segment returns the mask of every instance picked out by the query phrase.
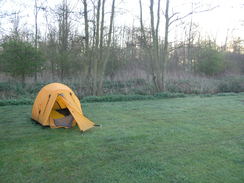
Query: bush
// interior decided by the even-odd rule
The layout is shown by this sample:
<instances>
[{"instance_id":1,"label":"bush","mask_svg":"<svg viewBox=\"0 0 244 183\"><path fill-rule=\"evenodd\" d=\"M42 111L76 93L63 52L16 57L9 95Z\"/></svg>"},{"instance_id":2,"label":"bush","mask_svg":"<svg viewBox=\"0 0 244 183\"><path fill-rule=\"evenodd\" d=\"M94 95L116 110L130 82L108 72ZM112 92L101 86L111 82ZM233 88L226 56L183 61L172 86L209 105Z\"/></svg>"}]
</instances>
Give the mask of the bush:
<instances>
[{"instance_id":1,"label":"bush","mask_svg":"<svg viewBox=\"0 0 244 183\"><path fill-rule=\"evenodd\" d=\"M233 77L231 78L227 78L222 80L218 86L218 91L221 92L244 92L244 77L240 77L236 78L237 77Z\"/></svg>"},{"instance_id":2,"label":"bush","mask_svg":"<svg viewBox=\"0 0 244 183\"><path fill-rule=\"evenodd\" d=\"M29 85L26 87L26 91L31 94L35 94L36 95L41 89L42 88L46 85L48 84L46 83L35 83L37 84Z\"/></svg>"},{"instance_id":3,"label":"bush","mask_svg":"<svg viewBox=\"0 0 244 183\"><path fill-rule=\"evenodd\" d=\"M24 85L25 79L27 76L32 75L40 70L41 66L44 61L40 52L40 51L33 47L30 43L24 41L18 40L16 40L12 39L14 40L9 40L5 41L2 45L3 50L0 56L1 56L1 65L3 65L4 71L4 72L9 73L13 76L16 77L14 76L21 78L22 82L23 86Z\"/></svg>"},{"instance_id":4,"label":"bush","mask_svg":"<svg viewBox=\"0 0 244 183\"><path fill-rule=\"evenodd\" d=\"M235 93L232 92L228 93L217 93L216 96L235 96L237 94Z\"/></svg>"},{"instance_id":5,"label":"bush","mask_svg":"<svg viewBox=\"0 0 244 183\"><path fill-rule=\"evenodd\" d=\"M105 89L120 88L131 87L145 85L147 84L145 80L143 79L134 79L136 80L120 81L104 81L104 87Z\"/></svg>"},{"instance_id":6,"label":"bush","mask_svg":"<svg viewBox=\"0 0 244 183\"><path fill-rule=\"evenodd\" d=\"M156 98L163 98L182 97L186 94L212 94L216 93L237 92L244 92L244 76L239 77L227 77L220 79L207 78L195 77L190 77L185 79L171 78L166 81L166 92L160 93L154 93L154 88L151 83L147 83L143 80L133 80L126 82L117 82L118 86L131 86L129 87L113 88L112 84L117 83L115 82L107 82L107 85L110 85L110 89L104 87L104 92L105 96L99 97L89 96L89 86L81 86L79 82L63 82L70 87L77 95L80 98L84 97L82 100L85 102L113 101L143 100L151 97ZM2 82L0 85L0 99L10 99L27 98L34 99L41 88L47 84L49 84L44 82L38 83L26 84L24 88L20 83L14 82Z\"/></svg>"},{"instance_id":7,"label":"bush","mask_svg":"<svg viewBox=\"0 0 244 183\"><path fill-rule=\"evenodd\" d=\"M17 82L2 82L4 83L0 83L0 98L4 99L21 98L34 98L43 86L47 85L43 83L39 83L27 85L26 84L23 88L23 85Z\"/></svg>"},{"instance_id":8,"label":"bush","mask_svg":"<svg viewBox=\"0 0 244 183\"><path fill-rule=\"evenodd\" d=\"M183 93L175 93L165 92L161 92L163 93L158 93L154 94L154 97L159 99L164 98L178 98L187 96Z\"/></svg>"},{"instance_id":9,"label":"bush","mask_svg":"<svg viewBox=\"0 0 244 183\"><path fill-rule=\"evenodd\" d=\"M183 97L187 96L181 93L171 93L165 92L163 93L158 93L154 95L115 95L97 96L89 96L85 97L80 101L83 103L102 102L109 102L126 101L145 100L149 100L167 98L172 98ZM27 98L23 98L21 99L15 99L1 100L0 102L0 106L11 105L29 105L33 104L34 100L34 99Z\"/></svg>"},{"instance_id":10,"label":"bush","mask_svg":"<svg viewBox=\"0 0 244 183\"><path fill-rule=\"evenodd\" d=\"M33 104L33 100L31 99L10 99L6 100L0 100L0 106L13 105L29 105Z\"/></svg>"},{"instance_id":11,"label":"bush","mask_svg":"<svg viewBox=\"0 0 244 183\"><path fill-rule=\"evenodd\" d=\"M206 47L204 48L200 48L198 57L197 59L198 61L196 65L197 71L200 73L202 73L209 76L213 76L217 75L221 73L225 70L226 64L224 60L223 54L215 49L210 47Z\"/></svg>"},{"instance_id":12,"label":"bush","mask_svg":"<svg viewBox=\"0 0 244 183\"><path fill-rule=\"evenodd\" d=\"M152 99L154 99L154 97L150 95L108 95L104 96L91 96L85 97L80 101L83 102L107 102L124 101L141 100Z\"/></svg>"},{"instance_id":13,"label":"bush","mask_svg":"<svg viewBox=\"0 0 244 183\"><path fill-rule=\"evenodd\" d=\"M200 78L196 77L195 78L183 79L171 79L167 81L166 82L166 87L167 91L175 93L179 93L194 94L214 93L216 93L218 88L217 85L218 81L213 79Z\"/></svg>"},{"instance_id":14,"label":"bush","mask_svg":"<svg viewBox=\"0 0 244 183\"><path fill-rule=\"evenodd\" d=\"M89 102L109 102L122 101L126 101L143 100L161 99L164 98L170 98L185 97L186 95L182 93L172 93L165 92L161 93L158 93L154 95L115 95L97 96L91 96L85 97L80 101L84 103Z\"/></svg>"}]
</instances>

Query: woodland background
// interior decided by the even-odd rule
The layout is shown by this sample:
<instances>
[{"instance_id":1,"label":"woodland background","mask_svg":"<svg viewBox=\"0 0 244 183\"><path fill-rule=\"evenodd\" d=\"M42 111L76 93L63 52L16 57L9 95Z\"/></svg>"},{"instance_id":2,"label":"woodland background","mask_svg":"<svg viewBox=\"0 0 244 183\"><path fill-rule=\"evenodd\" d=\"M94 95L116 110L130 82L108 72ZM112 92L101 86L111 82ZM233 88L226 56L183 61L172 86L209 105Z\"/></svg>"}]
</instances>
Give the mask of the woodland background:
<instances>
[{"instance_id":1,"label":"woodland background","mask_svg":"<svg viewBox=\"0 0 244 183\"><path fill-rule=\"evenodd\" d=\"M120 21L114 17L122 12L119 6L122 0L78 0L79 11L75 11L66 0L60 1L59 5L54 8L48 7L48 1L42 0L35 0L33 8L33 18L35 23L32 30L19 25L23 18L20 12L5 12L0 9L0 21L9 20L12 26L11 30L6 34L4 30L4 25L0 23L0 99L7 99L25 97L34 97L41 87L51 82L61 82L70 86L81 98L85 96L95 96L113 94L138 95L151 95L164 92L195 94L207 94L229 92L244 92L244 40L239 37L231 37L227 34L224 44L219 44L214 37L202 35L198 22L194 22L194 16L208 11L215 11L216 7L199 7L196 1L192 2L192 10L184 14L174 11L170 0L147 0L149 7L145 6L144 1L138 0L138 6L140 13L136 19L137 23L133 26L119 25L114 21ZM173 30L181 30L182 39L169 40L169 36L172 34ZM40 18L45 20L45 26L39 24ZM148 9L149 14L145 15L144 8ZM6 2L4 0L0 0L0 6Z\"/></svg>"}]
</instances>

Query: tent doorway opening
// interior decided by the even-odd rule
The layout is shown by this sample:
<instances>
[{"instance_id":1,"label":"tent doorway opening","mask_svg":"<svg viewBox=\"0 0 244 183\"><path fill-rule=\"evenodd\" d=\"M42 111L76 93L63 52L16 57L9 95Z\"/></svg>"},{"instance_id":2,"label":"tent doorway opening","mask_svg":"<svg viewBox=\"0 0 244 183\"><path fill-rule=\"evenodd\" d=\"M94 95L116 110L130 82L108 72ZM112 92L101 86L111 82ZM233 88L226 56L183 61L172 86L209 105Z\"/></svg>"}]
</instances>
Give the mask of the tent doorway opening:
<instances>
[{"instance_id":1,"label":"tent doorway opening","mask_svg":"<svg viewBox=\"0 0 244 183\"><path fill-rule=\"evenodd\" d=\"M74 126L75 124L74 118L69 110L66 105L64 101L62 96L58 95L56 100L52 108L50 115L51 120L53 121L53 125L54 125L59 128L59 127L70 128Z\"/></svg>"}]
</instances>

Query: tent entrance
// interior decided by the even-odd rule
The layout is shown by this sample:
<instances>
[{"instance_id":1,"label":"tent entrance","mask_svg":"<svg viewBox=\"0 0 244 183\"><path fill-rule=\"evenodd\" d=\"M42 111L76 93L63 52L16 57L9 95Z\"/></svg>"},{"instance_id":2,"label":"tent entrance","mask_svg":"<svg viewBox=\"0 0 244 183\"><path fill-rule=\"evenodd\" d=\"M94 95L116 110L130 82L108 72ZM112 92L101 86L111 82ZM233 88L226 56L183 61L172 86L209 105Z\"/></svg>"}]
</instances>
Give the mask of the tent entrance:
<instances>
[{"instance_id":1,"label":"tent entrance","mask_svg":"<svg viewBox=\"0 0 244 183\"><path fill-rule=\"evenodd\" d=\"M54 104L50 114L50 118L52 119L55 126L56 127L60 127L71 128L74 124L74 118L65 104L62 99L61 96L58 96Z\"/></svg>"},{"instance_id":2,"label":"tent entrance","mask_svg":"<svg viewBox=\"0 0 244 183\"><path fill-rule=\"evenodd\" d=\"M57 128L62 127L69 128L74 126L77 124L81 131L85 131L94 126L94 123L87 118L83 115L81 109L77 108L74 104L65 98L66 97L62 95L58 95L54 104L51 111L50 116L50 126L53 128Z\"/></svg>"}]
</instances>

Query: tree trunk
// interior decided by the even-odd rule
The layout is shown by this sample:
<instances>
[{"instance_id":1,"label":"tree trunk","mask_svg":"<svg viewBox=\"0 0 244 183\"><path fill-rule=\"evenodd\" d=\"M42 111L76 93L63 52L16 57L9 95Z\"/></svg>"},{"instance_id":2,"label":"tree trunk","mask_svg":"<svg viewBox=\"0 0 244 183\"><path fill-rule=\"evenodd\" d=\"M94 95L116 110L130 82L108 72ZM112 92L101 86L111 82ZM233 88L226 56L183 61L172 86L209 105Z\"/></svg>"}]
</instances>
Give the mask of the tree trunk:
<instances>
[{"instance_id":1,"label":"tree trunk","mask_svg":"<svg viewBox=\"0 0 244 183\"><path fill-rule=\"evenodd\" d=\"M37 0L35 0L35 14L34 12L35 16L35 48L37 51L37 48L38 44L37 46L38 40L38 24L37 19L38 13ZM35 68L34 78L35 84L37 81L37 68Z\"/></svg>"},{"instance_id":2,"label":"tree trunk","mask_svg":"<svg viewBox=\"0 0 244 183\"><path fill-rule=\"evenodd\" d=\"M102 60L102 63L100 69L101 69L100 72L101 74L99 78L97 94L100 95L103 93L103 78L104 80L106 66L110 56L111 45L111 41L112 35L113 25L115 9L115 0L113 0L112 3L110 19L109 30L108 35L108 39L106 47L106 51L105 51L104 55L101 60Z\"/></svg>"},{"instance_id":3,"label":"tree trunk","mask_svg":"<svg viewBox=\"0 0 244 183\"><path fill-rule=\"evenodd\" d=\"M59 61L60 73L61 80L63 81L65 74L66 70L67 72L67 67L66 63L68 63L68 56L69 50L68 52L69 34L70 30L69 19L69 9L67 4L67 0L63 0L63 2L62 6L60 10L61 11L59 14L59 49L58 49L60 57L61 57Z\"/></svg>"},{"instance_id":4,"label":"tree trunk","mask_svg":"<svg viewBox=\"0 0 244 183\"><path fill-rule=\"evenodd\" d=\"M103 91L103 86L102 86L104 75L103 70L102 66L103 68L103 63L107 61L104 60L104 56L107 56L105 55L104 54L104 49L105 51L104 46L104 24L105 8L105 4L106 0L103 0L102 3L102 9L101 18L100 39L99 50L99 54L100 62L98 64L99 69L98 70L97 77L98 75L97 82L98 80L97 93L95 94L100 95L102 95Z\"/></svg>"},{"instance_id":5,"label":"tree trunk","mask_svg":"<svg viewBox=\"0 0 244 183\"><path fill-rule=\"evenodd\" d=\"M163 69L162 74L163 90L167 89L165 88L166 74L166 70L168 59L168 39L170 18L169 15L169 0L166 0L165 18L165 34L164 39L163 56Z\"/></svg>"},{"instance_id":6,"label":"tree trunk","mask_svg":"<svg viewBox=\"0 0 244 183\"><path fill-rule=\"evenodd\" d=\"M98 68L99 52L99 42L100 34L99 36L100 28L100 12L101 4L101 0L98 0L97 8L96 21L96 31L95 48L95 52L94 54L96 55L94 60L93 69L93 95L96 95L97 93L98 77L97 73L98 75Z\"/></svg>"},{"instance_id":7,"label":"tree trunk","mask_svg":"<svg viewBox=\"0 0 244 183\"><path fill-rule=\"evenodd\" d=\"M158 7L157 16L158 14L156 28L155 30L154 19L154 0L150 0L150 11L151 25L152 43L152 61L154 65L153 77L155 86L156 86L156 91L159 92L163 90L163 85L162 74L161 63L159 55L159 49L158 51L159 46L158 37L159 26L160 18L159 13L160 15L160 0L158 0Z\"/></svg>"},{"instance_id":8,"label":"tree trunk","mask_svg":"<svg viewBox=\"0 0 244 183\"><path fill-rule=\"evenodd\" d=\"M89 49L89 31L88 16L87 5L87 1L85 0L83 0L84 12L85 27L85 52L87 53Z\"/></svg>"},{"instance_id":9,"label":"tree trunk","mask_svg":"<svg viewBox=\"0 0 244 183\"><path fill-rule=\"evenodd\" d=\"M84 69L85 81L81 83L82 86L82 83L86 83L84 84L89 88L92 82L91 70L92 65L91 64L91 52L89 43L90 41L89 29L88 16L87 4L87 0L83 0L84 13L85 29L85 49L84 53L85 61L86 68ZM81 81L83 80L82 78Z\"/></svg>"}]
</instances>

